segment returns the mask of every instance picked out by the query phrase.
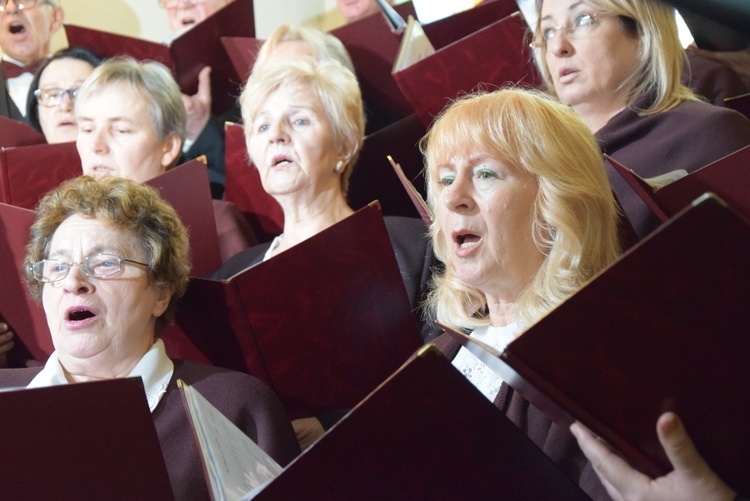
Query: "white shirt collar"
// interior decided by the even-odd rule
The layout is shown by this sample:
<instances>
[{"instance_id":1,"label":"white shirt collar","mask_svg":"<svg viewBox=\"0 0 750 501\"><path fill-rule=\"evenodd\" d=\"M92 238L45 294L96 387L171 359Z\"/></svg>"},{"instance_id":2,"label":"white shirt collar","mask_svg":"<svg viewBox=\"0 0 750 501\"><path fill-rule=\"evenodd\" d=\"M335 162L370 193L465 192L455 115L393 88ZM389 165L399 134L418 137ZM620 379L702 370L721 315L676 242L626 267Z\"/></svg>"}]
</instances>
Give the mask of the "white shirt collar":
<instances>
[{"instance_id":1,"label":"white shirt collar","mask_svg":"<svg viewBox=\"0 0 750 501\"><path fill-rule=\"evenodd\" d=\"M166 354L164 344L161 339L157 339L150 349L139 361L127 377L141 377L148 402L149 407L152 413L166 392L174 370L174 364ZM34 388L58 385L68 383L55 351L50 356L42 371L30 382L27 388Z\"/></svg>"}]
</instances>

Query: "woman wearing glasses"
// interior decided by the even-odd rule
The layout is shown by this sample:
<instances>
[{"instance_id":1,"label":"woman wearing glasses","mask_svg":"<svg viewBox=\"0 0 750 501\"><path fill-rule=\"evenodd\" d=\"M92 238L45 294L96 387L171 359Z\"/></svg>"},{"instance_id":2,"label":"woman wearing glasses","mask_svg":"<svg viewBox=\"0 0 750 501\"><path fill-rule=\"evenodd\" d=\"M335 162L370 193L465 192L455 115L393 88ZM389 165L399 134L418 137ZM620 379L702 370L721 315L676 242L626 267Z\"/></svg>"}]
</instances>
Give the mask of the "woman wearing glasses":
<instances>
[{"instance_id":1,"label":"woman wearing glasses","mask_svg":"<svg viewBox=\"0 0 750 501\"><path fill-rule=\"evenodd\" d=\"M80 177L66 182L45 196L38 205L24 264L25 276L32 294L42 301L55 348L44 368L0 370L0 386L38 387L94 380L141 376L176 499L208 499L208 494L198 453L176 384L177 378L191 384L280 464L287 464L299 451L295 437L283 408L273 393L257 380L247 375L194 363L169 359L157 334L172 318L176 302L186 289L190 264L187 233L173 209L161 200L154 189L125 179Z\"/></svg>"},{"instance_id":2,"label":"woman wearing glasses","mask_svg":"<svg viewBox=\"0 0 750 501\"><path fill-rule=\"evenodd\" d=\"M74 112L74 104L78 89L83 82L102 62L102 58L85 48L79 47L70 47L57 52L44 61L37 71L31 83L26 107L29 123L37 130L43 133L47 142L51 144L76 141L78 130Z\"/></svg>"},{"instance_id":3,"label":"woman wearing glasses","mask_svg":"<svg viewBox=\"0 0 750 501\"><path fill-rule=\"evenodd\" d=\"M681 169L690 172L750 144L750 122L741 114L702 103L689 89L680 83L684 52L679 41L673 8L658 1L624 0L541 0L535 36L536 59L548 89L564 103L572 106L596 135L605 153L647 178ZM619 175L607 165L610 180L627 216L641 238L657 227L658 221Z\"/></svg>"}]
</instances>

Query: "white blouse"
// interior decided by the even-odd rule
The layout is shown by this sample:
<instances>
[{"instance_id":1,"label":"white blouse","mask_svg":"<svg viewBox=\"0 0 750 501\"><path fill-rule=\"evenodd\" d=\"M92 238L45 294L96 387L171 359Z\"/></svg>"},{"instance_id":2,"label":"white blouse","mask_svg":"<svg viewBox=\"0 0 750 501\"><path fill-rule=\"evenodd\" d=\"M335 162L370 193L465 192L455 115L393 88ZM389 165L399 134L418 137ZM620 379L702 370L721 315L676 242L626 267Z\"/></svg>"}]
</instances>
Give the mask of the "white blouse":
<instances>
[{"instance_id":1,"label":"white blouse","mask_svg":"<svg viewBox=\"0 0 750 501\"><path fill-rule=\"evenodd\" d=\"M158 338L152 346L134 367L128 377L141 377L142 379L150 411L153 412L166 391L174 370L174 365L166 353L163 341ZM29 384L26 388L37 388L65 384L69 384L55 351L51 354L42 370Z\"/></svg>"},{"instance_id":2,"label":"white blouse","mask_svg":"<svg viewBox=\"0 0 750 501\"><path fill-rule=\"evenodd\" d=\"M491 401L494 401L503 381L501 377L464 347L463 345L451 363ZM517 337L520 332L517 322L501 327L489 326L477 328L471 333L471 337L476 339L492 347L498 351L503 351L506 346Z\"/></svg>"}]
</instances>

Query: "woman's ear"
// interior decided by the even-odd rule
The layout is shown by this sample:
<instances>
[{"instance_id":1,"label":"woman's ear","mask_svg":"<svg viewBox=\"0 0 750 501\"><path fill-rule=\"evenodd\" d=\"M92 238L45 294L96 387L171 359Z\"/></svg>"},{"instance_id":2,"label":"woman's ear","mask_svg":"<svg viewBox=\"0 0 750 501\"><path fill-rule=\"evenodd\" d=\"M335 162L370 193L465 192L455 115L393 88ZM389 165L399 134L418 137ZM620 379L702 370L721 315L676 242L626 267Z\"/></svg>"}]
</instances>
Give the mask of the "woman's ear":
<instances>
[{"instance_id":1,"label":"woman's ear","mask_svg":"<svg viewBox=\"0 0 750 501\"><path fill-rule=\"evenodd\" d=\"M156 318L160 317L166 310L170 303L170 301L174 291L174 286L170 284L171 285L157 285L157 298L152 311L153 316Z\"/></svg>"},{"instance_id":2,"label":"woman's ear","mask_svg":"<svg viewBox=\"0 0 750 501\"><path fill-rule=\"evenodd\" d=\"M175 164L181 153L183 141L175 134L171 134L164 140L163 147L163 153L161 163L162 167L166 169Z\"/></svg>"},{"instance_id":3,"label":"woman's ear","mask_svg":"<svg viewBox=\"0 0 750 501\"><path fill-rule=\"evenodd\" d=\"M344 168L348 167L354 155L356 149L356 145L352 144L347 140L341 147L339 153L338 158L343 164Z\"/></svg>"}]
</instances>

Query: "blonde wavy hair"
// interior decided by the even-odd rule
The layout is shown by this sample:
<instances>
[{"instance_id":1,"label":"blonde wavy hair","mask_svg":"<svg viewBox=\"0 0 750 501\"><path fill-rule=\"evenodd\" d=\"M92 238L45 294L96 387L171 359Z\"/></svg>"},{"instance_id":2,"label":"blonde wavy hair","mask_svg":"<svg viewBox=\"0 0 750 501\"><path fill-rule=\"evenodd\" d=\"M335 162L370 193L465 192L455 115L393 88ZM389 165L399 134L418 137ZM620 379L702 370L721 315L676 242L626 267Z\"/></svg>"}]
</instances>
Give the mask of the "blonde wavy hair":
<instances>
[{"instance_id":1,"label":"blonde wavy hair","mask_svg":"<svg viewBox=\"0 0 750 501\"><path fill-rule=\"evenodd\" d=\"M700 100L691 89L681 83L682 69L687 60L686 55L679 38L674 8L664 2L656 0L585 0L585 4L589 5L601 12L615 15L621 27L629 37L638 38L640 54L635 66L620 87L629 89L628 104L632 105L642 96L653 93L655 98L646 107L636 110L641 114L646 115L669 110L686 100L696 101ZM549 93L555 94L553 82L545 62L546 45L542 45L534 59ZM541 16L542 0L537 0L538 19L534 35L535 40L541 40Z\"/></svg>"},{"instance_id":2,"label":"blonde wavy hair","mask_svg":"<svg viewBox=\"0 0 750 501\"><path fill-rule=\"evenodd\" d=\"M284 42L293 41L305 42L310 48L313 54L313 58L319 60L330 58L337 60L354 74L355 68L348 52L343 43L333 35L311 27L293 25L287 23L279 26L263 44L258 52L253 70L261 67L269 61L269 57L275 48Z\"/></svg>"},{"instance_id":3,"label":"blonde wavy hair","mask_svg":"<svg viewBox=\"0 0 750 501\"><path fill-rule=\"evenodd\" d=\"M421 144L426 163L429 205L435 215L441 191L439 168L455 157L479 151L536 178L538 190L532 209L533 221L531 231L535 244L545 256L531 283L517 299L518 323L525 328L568 297L597 272L616 259L620 252L617 230L618 212L604 168L602 156L594 136L573 110L539 91L506 88L493 92L479 92L457 100L436 119ZM451 327L468 330L489 324L486 298L483 292L461 281L450 259L449 239L436 216L430 230L436 256L445 264L445 270L434 277L431 291L426 301L426 314Z\"/></svg>"},{"instance_id":4,"label":"blonde wavy hair","mask_svg":"<svg viewBox=\"0 0 750 501\"><path fill-rule=\"evenodd\" d=\"M31 229L23 265L24 277L34 298L40 301L44 284L38 282L32 277L31 266L49 256L51 242L57 228L69 217L73 215L96 218L116 228L124 230L137 237L148 257L149 282L159 287L169 286L174 289L167 309L156 321L157 331L173 320L177 302L186 292L191 262L187 230L172 207L162 199L154 188L126 179L108 176L100 179L87 176L82 176L64 182L41 199L36 208L36 217Z\"/></svg>"}]
</instances>

